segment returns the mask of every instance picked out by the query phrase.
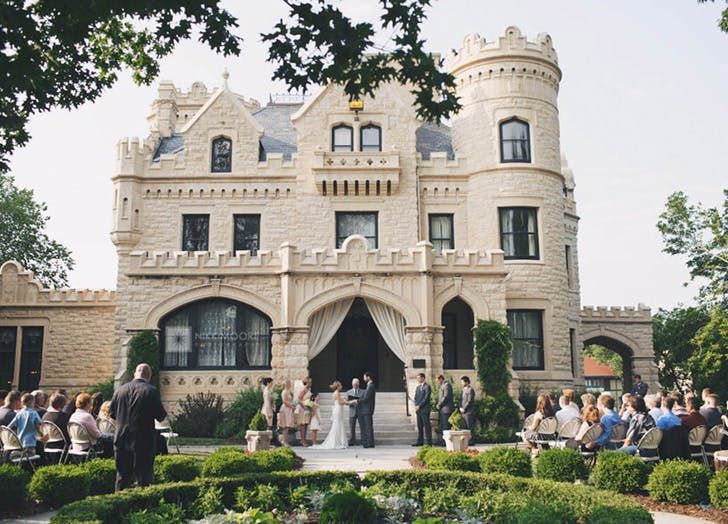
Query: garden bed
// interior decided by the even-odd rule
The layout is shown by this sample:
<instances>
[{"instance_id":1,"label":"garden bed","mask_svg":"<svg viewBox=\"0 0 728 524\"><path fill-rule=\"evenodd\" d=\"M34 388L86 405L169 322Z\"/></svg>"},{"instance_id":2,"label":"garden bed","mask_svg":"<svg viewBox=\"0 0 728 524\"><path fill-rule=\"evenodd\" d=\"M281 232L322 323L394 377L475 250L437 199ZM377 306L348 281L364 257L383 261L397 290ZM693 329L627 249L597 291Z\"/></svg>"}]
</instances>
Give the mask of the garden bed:
<instances>
[{"instance_id":1,"label":"garden bed","mask_svg":"<svg viewBox=\"0 0 728 524\"><path fill-rule=\"evenodd\" d=\"M702 519L714 522L718 524L728 524L728 509L721 509L710 506L675 504L655 501L647 495L630 494L629 498L641 505L651 512L660 512L678 514Z\"/></svg>"}]
</instances>

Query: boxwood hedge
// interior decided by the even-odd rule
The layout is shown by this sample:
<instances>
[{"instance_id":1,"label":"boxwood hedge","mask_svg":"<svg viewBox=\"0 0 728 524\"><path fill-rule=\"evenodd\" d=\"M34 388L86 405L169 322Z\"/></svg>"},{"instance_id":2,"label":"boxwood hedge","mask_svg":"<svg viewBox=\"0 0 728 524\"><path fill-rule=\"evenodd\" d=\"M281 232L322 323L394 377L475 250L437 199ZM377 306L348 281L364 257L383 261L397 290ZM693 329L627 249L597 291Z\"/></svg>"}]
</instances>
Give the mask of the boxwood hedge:
<instances>
[{"instance_id":1,"label":"boxwood hedge","mask_svg":"<svg viewBox=\"0 0 728 524\"><path fill-rule=\"evenodd\" d=\"M633 493L641 490L647 482L650 469L648 465L638 458L624 452L616 451L602 451L597 456L597 463L589 478L589 483L597 488L606 489L623 493Z\"/></svg>"},{"instance_id":2,"label":"boxwood hedge","mask_svg":"<svg viewBox=\"0 0 728 524\"><path fill-rule=\"evenodd\" d=\"M684 460L668 460L657 464L649 477L647 489L651 497L659 501L683 504L695 504L708 500L708 486L711 476L711 471L701 463Z\"/></svg>"},{"instance_id":3,"label":"boxwood hedge","mask_svg":"<svg viewBox=\"0 0 728 524\"><path fill-rule=\"evenodd\" d=\"M29 473L16 465L8 464L0 465L0 493L3 493L0 497L0 511L19 509L24 503L27 497L27 487L31 477Z\"/></svg>"},{"instance_id":4,"label":"boxwood hedge","mask_svg":"<svg viewBox=\"0 0 728 524\"><path fill-rule=\"evenodd\" d=\"M586 467L583 459L577 450L565 448L548 449L541 452L536 464L536 478L545 479L563 482L573 483L578 479L584 479L587 475Z\"/></svg>"},{"instance_id":5,"label":"boxwood hedge","mask_svg":"<svg viewBox=\"0 0 728 524\"><path fill-rule=\"evenodd\" d=\"M530 455L526 452L512 447L499 446L480 453L477 457L480 463L480 468L483 473L502 473L522 477L532 477L532 464Z\"/></svg>"},{"instance_id":6,"label":"boxwood hedge","mask_svg":"<svg viewBox=\"0 0 728 524\"><path fill-rule=\"evenodd\" d=\"M711 504L720 508L728 508L728 469L724 469L717 472L709 484L709 495Z\"/></svg>"}]
</instances>

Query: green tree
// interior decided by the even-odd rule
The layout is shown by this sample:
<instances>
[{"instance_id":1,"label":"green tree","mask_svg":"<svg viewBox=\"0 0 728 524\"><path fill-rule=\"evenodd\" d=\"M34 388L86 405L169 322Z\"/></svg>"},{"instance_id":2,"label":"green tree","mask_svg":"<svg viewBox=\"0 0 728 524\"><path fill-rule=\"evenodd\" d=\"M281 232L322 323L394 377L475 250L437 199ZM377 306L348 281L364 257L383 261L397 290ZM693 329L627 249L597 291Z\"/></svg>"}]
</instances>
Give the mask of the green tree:
<instances>
[{"instance_id":1,"label":"green tree","mask_svg":"<svg viewBox=\"0 0 728 524\"><path fill-rule=\"evenodd\" d=\"M68 272L74 267L74 262L68 249L58 242L49 238L45 231L46 225L49 218L46 214L47 209L46 205L35 201L32 190L18 188L15 184L13 177L0 173L0 264L10 260L15 260L34 273L37 279L44 285L50 287L62 287L68 285Z\"/></svg>"},{"instance_id":2,"label":"green tree","mask_svg":"<svg viewBox=\"0 0 728 524\"><path fill-rule=\"evenodd\" d=\"M692 371L693 384L697 391L705 387L710 387L723 399L728 398L728 312L724 309L716 308L707 324L701 328L693 340L697 350L689 359L689 366Z\"/></svg>"},{"instance_id":3,"label":"green tree","mask_svg":"<svg viewBox=\"0 0 728 524\"><path fill-rule=\"evenodd\" d=\"M29 141L28 120L31 116L57 107L72 108L96 99L115 82L120 71L127 68L137 83L148 84L158 75L160 59L170 54L179 42L197 33L199 40L223 55L239 55L242 39L233 32L239 23L231 13L220 7L220 0L159 0L148 2L125 0L97 2L63 2L56 0L7 0L0 4L0 69L4 77L0 85L0 172L7 171L9 154ZM284 0L289 9L288 21L281 20L262 39L269 43L269 60L278 64L274 77L285 81L291 90L306 90L314 84L336 83L342 85L350 99L372 94L379 85L394 79L410 86L415 96L418 115L435 121L459 109L452 75L440 71L440 62L424 50L425 41L421 38L420 27L432 0L381 0L380 28L392 32L393 47L385 52L376 49L374 44L375 26L369 23L356 23L344 15L336 4L323 0L298 1Z\"/></svg>"},{"instance_id":4,"label":"green tree","mask_svg":"<svg viewBox=\"0 0 728 524\"><path fill-rule=\"evenodd\" d=\"M718 27L724 32L728 33L728 7L722 11L721 16L717 22ZM705 3L709 0L698 0L699 3ZM711 2L715 2L715 0L710 0Z\"/></svg>"},{"instance_id":5,"label":"green tree","mask_svg":"<svg viewBox=\"0 0 728 524\"><path fill-rule=\"evenodd\" d=\"M154 334L150 331L142 331L133 336L128 345L127 362L126 374L129 381L133 378L136 367L141 363L146 363L152 368L152 376L151 383L158 387L159 383L160 355L158 342Z\"/></svg>"},{"instance_id":6,"label":"green tree","mask_svg":"<svg viewBox=\"0 0 728 524\"><path fill-rule=\"evenodd\" d=\"M661 213L657 226L662 235L664 246L663 251L673 255L682 255L686 257L691 279L700 278L707 282L700 289L699 300L705 304L728 308L728 189L723 189L724 201L722 207L708 208L699 203L695 205L689 203L687 195L679 190L668 197L665 211Z\"/></svg>"},{"instance_id":7,"label":"green tree","mask_svg":"<svg viewBox=\"0 0 728 524\"><path fill-rule=\"evenodd\" d=\"M623 361L621 356L617 353L603 346L595 344L584 347L584 354L589 356L598 362L609 367L611 369L615 376L621 379L623 378Z\"/></svg>"},{"instance_id":8,"label":"green tree","mask_svg":"<svg viewBox=\"0 0 728 524\"><path fill-rule=\"evenodd\" d=\"M697 348L694 340L699 331L710 321L710 315L707 310L701 307L678 307L671 310L659 309L653 317L653 342L656 362L658 369L660 383L669 390L676 389L684 390L691 386L693 371L689 359L695 352Z\"/></svg>"}]
</instances>

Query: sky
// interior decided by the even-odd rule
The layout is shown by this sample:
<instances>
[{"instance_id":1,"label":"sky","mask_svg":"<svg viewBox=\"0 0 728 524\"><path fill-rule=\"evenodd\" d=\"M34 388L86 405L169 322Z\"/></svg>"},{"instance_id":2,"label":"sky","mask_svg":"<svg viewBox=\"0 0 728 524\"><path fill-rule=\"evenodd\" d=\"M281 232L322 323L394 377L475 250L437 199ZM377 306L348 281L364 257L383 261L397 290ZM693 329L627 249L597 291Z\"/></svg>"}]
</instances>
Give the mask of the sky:
<instances>
[{"instance_id":1,"label":"sky","mask_svg":"<svg viewBox=\"0 0 728 524\"><path fill-rule=\"evenodd\" d=\"M698 286L682 286L689 278L684 259L662 253L662 241L655 224L670 192L684 190L694 202L717 206L728 183L728 36L715 25L724 4L671 0L559 0L435 0L422 30L430 50L442 53L459 48L465 35L476 32L492 42L510 25L517 25L532 41L541 31L551 34L564 75L559 96L561 146L575 174L577 207L580 216L579 259L583 305L649 305L654 309L692 303ZM118 83L97 100L71 111L55 110L30 119L31 143L13 155L11 169L19 186L34 189L37 198L48 205L48 234L71 249L76 265L70 276L70 285L79 288L115 288L117 259L110 240L112 191L116 142L123 137L148 135L146 120L157 86L137 86L123 73ZM223 2L240 19L239 35L245 39L241 57L221 57L194 40L186 41L161 63L160 79L168 79L184 90L199 79L210 87L220 85L222 70L229 69L231 90L264 103L270 95L287 91L283 83L270 81L274 66L266 62L267 49L258 36L287 14L282 0L263 2ZM352 18L374 20L378 3L373 0L345 0L339 4ZM386 46L390 33L380 33L376 43Z\"/></svg>"}]
</instances>

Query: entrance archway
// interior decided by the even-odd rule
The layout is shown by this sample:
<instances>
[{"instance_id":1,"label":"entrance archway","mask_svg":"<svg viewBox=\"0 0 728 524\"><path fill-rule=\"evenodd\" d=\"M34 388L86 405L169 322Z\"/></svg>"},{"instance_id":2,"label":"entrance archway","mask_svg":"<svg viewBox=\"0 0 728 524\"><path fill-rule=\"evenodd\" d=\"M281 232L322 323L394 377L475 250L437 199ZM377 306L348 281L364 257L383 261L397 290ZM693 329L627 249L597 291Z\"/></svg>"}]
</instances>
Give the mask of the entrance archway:
<instances>
[{"instance_id":1,"label":"entrance archway","mask_svg":"<svg viewBox=\"0 0 728 524\"><path fill-rule=\"evenodd\" d=\"M403 386L404 364L390 349L379 332L363 299L357 297L353 302L337 333L320 353L309 361L309 373L313 380L315 391L328 391L328 385L338 379L348 389L354 377L361 377L364 372L369 371L375 375L378 390L383 392L402 391Z\"/></svg>"},{"instance_id":2,"label":"entrance archway","mask_svg":"<svg viewBox=\"0 0 728 524\"><path fill-rule=\"evenodd\" d=\"M602 346L614 352L620 356L622 360L622 389L627 392L631 389L633 381L633 360L634 352L632 348L625 343L614 338L604 335L600 335L587 338L583 341L584 348L590 345L597 345Z\"/></svg>"},{"instance_id":3,"label":"entrance archway","mask_svg":"<svg viewBox=\"0 0 728 524\"><path fill-rule=\"evenodd\" d=\"M441 320L443 328L443 369L473 369L473 337L474 315L470 306L457 296L444 305L442 311Z\"/></svg>"}]
</instances>

